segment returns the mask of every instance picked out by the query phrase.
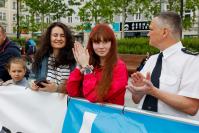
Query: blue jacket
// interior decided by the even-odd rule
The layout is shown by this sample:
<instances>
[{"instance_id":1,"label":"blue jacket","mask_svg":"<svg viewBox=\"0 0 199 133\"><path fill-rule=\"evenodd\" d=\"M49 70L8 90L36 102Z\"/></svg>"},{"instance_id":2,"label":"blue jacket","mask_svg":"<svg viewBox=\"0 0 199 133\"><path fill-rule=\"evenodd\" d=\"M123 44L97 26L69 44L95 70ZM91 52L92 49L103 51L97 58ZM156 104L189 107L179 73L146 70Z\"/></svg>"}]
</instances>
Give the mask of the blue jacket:
<instances>
[{"instance_id":1,"label":"blue jacket","mask_svg":"<svg viewBox=\"0 0 199 133\"><path fill-rule=\"evenodd\" d=\"M11 79L11 78L8 73L5 67L5 66L8 62L10 58L15 57L20 57L21 55L20 49L19 46L17 46L14 42L10 41L7 37L6 40L4 42L0 47L0 79L4 80L2 81L6 81L10 79Z\"/></svg>"},{"instance_id":2,"label":"blue jacket","mask_svg":"<svg viewBox=\"0 0 199 133\"><path fill-rule=\"evenodd\" d=\"M48 56L44 56L43 60L38 64L40 66L37 68L40 68L36 71L35 76L36 81L37 80L46 79L47 75L48 67ZM70 72L73 70L74 70L74 69L76 65L77 64L73 64L69 66Z\"/></svg>"},{"instance_id":3,"label":"blue jacket","mask_svg":"<svg viewBox=\"0 0 199 133\"><path fill-rule=\"evenodd\" d=\"M36 44L34 40L32 39L28 39L30 40L26 41L25 50L26 54L31 55L36 53Z\"/></svg>"}]
</instances>

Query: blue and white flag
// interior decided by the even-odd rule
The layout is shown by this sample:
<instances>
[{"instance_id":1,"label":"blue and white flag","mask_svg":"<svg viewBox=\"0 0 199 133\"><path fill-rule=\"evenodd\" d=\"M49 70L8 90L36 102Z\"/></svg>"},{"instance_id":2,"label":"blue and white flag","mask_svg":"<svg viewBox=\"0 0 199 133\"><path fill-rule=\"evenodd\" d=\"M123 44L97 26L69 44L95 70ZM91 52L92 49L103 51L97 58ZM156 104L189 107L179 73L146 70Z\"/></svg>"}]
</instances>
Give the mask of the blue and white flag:
<instances>
[{"instance_id":1,"label":"blue and white flag","mask_svg":"<svg viewBox=\"0 0 199 133\"><path fill-rule=\"evenodd\" d=\"M62 133L132 133L178 133L195 133L199 132L199 122L186 119L182 119L174 117L158 115L154 113L149 113L145 111L135 110L129 108L125 109L116 105L115 107L111 106L96 104L85 101L74 99L71 98L68 103L68 108L63 127Z\"/></svg>"},{"instance_id":2,"label":"blue and white flag","mask_svg":"<svg viewBox=\"0 0 199 133\"><path fill-rule=\"evenodd\" d=\"M178 132L183 133L198 133L199 129L199 122L191 120L157 114L125 107L114 105L106 104L106 105L91 103L85 100L72 98L67 98L67 96L63 94L52 93L42 92L36 92L29 89L25 89L25 87L13 86L5 86L7 87L0 86L0 133L62 133L121 133L174 133Z\"/></svg>"}]
</instances>

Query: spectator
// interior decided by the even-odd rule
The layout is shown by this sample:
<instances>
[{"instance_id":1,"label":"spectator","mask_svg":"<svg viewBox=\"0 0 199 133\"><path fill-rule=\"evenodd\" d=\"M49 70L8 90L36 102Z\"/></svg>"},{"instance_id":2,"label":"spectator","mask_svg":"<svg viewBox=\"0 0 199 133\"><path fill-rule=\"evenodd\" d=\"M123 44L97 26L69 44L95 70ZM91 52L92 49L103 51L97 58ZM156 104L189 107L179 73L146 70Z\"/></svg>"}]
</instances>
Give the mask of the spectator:
<instances>
[{"instance_id":1,"label":"spectator","mask_svg":"<svg viewBox=\"0 0 199 133\"><path fill-rule=\"evenodd\" d=\"M199 56L197 56L197 53L193 53L184 48L180 40L182 31L181 19L179 15L173 12L164 12L159 14L159 15L152 19L150 26L150 30L148 34L150 45L154 46L160 50L160 54L157 54L150 57L141 71L142 72L137 72L131 75L132 80L127 88L132 92L132 98L135 103L139 103L139 108L146 110L178 116L183 117L188 117L197 113L199 106L199 74L196 72L199 67Z\"/></svg>"},{"instance_id":2,"label":"spectator","mask_svg":"<svg viewBox=\"0 0 199 133\"><path fill-rule=\"evenodd\" d=\"M20 48L13 42L6 37L6 33L4 28L0 25L0 78L2 81L6 81L10 79L11 79L11 78L8 72L5 67L6 63L7 64L9 59L13 57L20 57L21 53L20 55Z\"/></svg>"},{"instance_id":3,"label":"spectator","mask_svg":"<svg viewBox=\"0 0 199 133\"><path fill-rule=\"evenodd\" d=\"M28 82L25 77L26 71L26 65L25 61L21 58L17 57L18 58L14 57L16 58L11 58L8 64L7 63L7 68L8 72L12 79L2 83L1 85L6 86L11 85L15 84L13 85L25 86L23 87L28 87Z\"/></svg>"},{"instance_id":4,"label":"spectator","mask_svg":"<svg viewBox=\"0 0 199 133\"><path fill-rule=\"evenodd\" d=\"M31 63L33 62L33 57L36 52L36 44L34 40L28 36L27 38L26 36L25 48L25 52L27 57L27 61Z\"/></svg>"},{"instance_id":5,"label":"spectator","mask_svg":"<svg viewBox=\"0 0 199 133\"><path fill-rule=\"evenodd\" d=\"M54 92L61 92L62 84L64 84L70 73L74 68L75 66L75 60L72 52L72 48L74 43L71 31L70 30L67 26L62 23L58 22L53 22L47 29L46 33L42 36L40 44L41 45L39 49L37 51L34 58L33 67L33 71L35 75L36 80L45 79L47 79L48 83L43 83L41 84L45 87L39 87L34 83L33 82L31 87L34 91L35 90Z\"/></svg>"},{"instance_id":6,"label":"spectator","mask_svg":"<svg viewBox=\"0 0 199 133\"><path fill-rule=\"evenodd\" d=\"M92 30L90 34L87 46L87 49L84 49L80 43L76 42L73 49L73 53L78 64L76 68L71 74L68 80L66 88L69 96L76 97L83 97L87 99L92 102L106 102L115 104L124 105L125 86L127 85L128 75L126 66L122 60L118 59L116 39L114 33L108 25L104 24L97 24Z\"/></svg>"}]
</instances>

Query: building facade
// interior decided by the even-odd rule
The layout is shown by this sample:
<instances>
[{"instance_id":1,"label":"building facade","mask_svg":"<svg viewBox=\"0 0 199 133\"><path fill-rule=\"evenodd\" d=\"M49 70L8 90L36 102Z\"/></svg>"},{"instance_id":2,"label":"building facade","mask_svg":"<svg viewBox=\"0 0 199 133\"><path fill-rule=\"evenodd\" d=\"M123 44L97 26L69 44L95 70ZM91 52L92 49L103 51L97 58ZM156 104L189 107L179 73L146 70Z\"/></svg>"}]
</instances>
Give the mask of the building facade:
<instances>
[{"instance_id":1,"label":"building facade","mask_svg":"<svg viewBox=\"0 0 199 133\"><path fill-rule=\"evenodd\" d=\"M8 34L16 34L17 14L17 0L1 0L0 3L0 24L4 26ZM125 25L124 32L125 37L135 37L146 36L148 31L150 30L148 28L149 24L149 20L146 19L143 14L142 14L138 12L132 16L133 15L127 15L127 17ZM82 4L73 6L74 5L70 5L70 0L65 0L66 4L70 6L75 12L70 16L64 17L66 18L61 18L60 21L72 27L76 27L76 26L81 24L82 22L79 17L78 14L79 8L81 8L85 3L89 1L90 0L77 0ZM193 27L188 30L184 30L183 32L183 36L198 36L199 34L199 10L197 10L196 12L195 10L196 18ZM121 28L122 16L114 16L114 29L116 26L116 35L119 39L121 36ZM20 3L20 9L19 16L24 17L26 22L29 21L30 14L25 10L22 9L28 9L24 3ZM167 10L167 0L162 0L161 7L162 12ZM49 14L49 15L45 17L44 22L45 20L45 23L49 24L53 22L52 17L53 16ZM184 17L188 17L193 15L193 13L190 9L189 11L184 11ZM36 24L37 23L41 22L41 18L38 14L35 17ZM88 32L84 32L85 35L88 35ZM94 22L91 22L92 26L94 26Z\"/></svg>"},{"instance_id":2,"label":"building facade","mask_svg":"<svg viewBox=\"0 0 199 133\"><path fill-rule=\"evenodd\" d=\"M14 29L15 25L16 27L17 17L16 18L17 11L17 1L15 0L1 0L0 3L0 24L5 28L7 33L13 33Z\"/></svg>"}]
</instances>

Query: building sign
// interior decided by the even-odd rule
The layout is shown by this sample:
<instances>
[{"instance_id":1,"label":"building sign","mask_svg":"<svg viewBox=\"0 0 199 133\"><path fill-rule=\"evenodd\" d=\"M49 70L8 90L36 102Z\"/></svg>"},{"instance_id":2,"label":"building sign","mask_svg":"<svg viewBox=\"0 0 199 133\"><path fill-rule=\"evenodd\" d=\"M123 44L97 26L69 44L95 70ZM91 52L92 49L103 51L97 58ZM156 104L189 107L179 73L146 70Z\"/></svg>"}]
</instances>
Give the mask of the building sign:
<instances>
[{"instance_id":1,"label":"building sign","mask_svg":"<svg viewBox=\"0 0 199 133\"><path fill-rule=\"evenodd\" d=\"M112 22L112 28L114 32L119 32L120 30L120 23L118 23L114 22L113 24Z\"/></svg>"},{"instance_id":2,"label":"building sign","mask_svg":"<svg viewBox=\"0 0 199 133\"><path fill-rule=\"evenodd\" d=\"M124 31L130 31L145 30L149 30L149 21L144 21L140 22L125 22L124 29ZM122 23L120 23L120 32L122 29Z\"/></svg>"}]
</instances>

